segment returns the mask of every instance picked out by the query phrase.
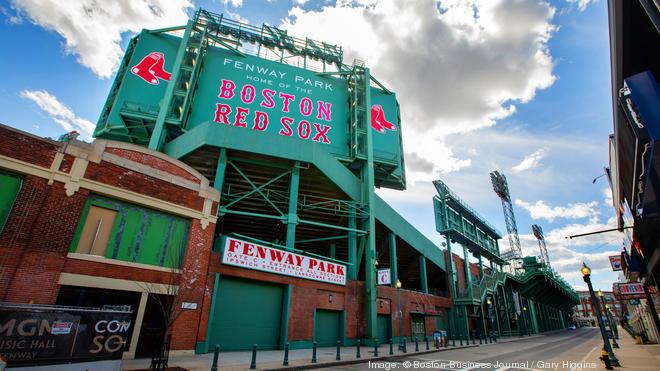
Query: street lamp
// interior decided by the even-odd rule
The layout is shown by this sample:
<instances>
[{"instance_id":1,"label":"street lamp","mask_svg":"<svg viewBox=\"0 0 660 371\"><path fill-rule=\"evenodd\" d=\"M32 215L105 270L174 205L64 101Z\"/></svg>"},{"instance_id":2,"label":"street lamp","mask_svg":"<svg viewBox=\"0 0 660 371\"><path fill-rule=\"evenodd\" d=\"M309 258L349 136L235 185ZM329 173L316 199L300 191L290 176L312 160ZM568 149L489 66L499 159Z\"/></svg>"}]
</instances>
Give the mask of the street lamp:
<instances>
[{"instance_id":1,"label":"street lamp","mask_svg":"<svg viewBox=\"0 0 660 371\"><path fill-rule=\"evenodd\" d=\"M598 323L602 338L604 343L604 347L608 354L608 356L613 365L617 367L621 367L619 362L613 352L608 338L606 334L602 316L599 303L594 292L590 277L591 273L591 270L583 261L581 271L583 275L584 282L588 285L589 292L593 308L595 309Z\"/></svg>"},{"instance_id":2,"label":"street lamp","mask_svg":"<svg viewBox=\"0 0 660 371\"><path fill-rule=\"evenodd\" d=\"M397 310L399 318L399 350L402 351L404 347L403 344L403 317L401 309L401 301L400 290L402 286L402 285L401 281L397 279L396 285L397 291Z\"/></svg>"},{"instance_id":3,"label":"street lamp","mask_svg":"<svg viewBox=\"0 0 660 371\"><path fill-rule=\"evenodd\" d=\"M612 344L613 348L620 348L616 340L615 329L615 325L612 318L610 311L609 305L605 304L604 305L604 309L610 328L610 329L612 336Z\"/></svg>"},{"instance_id":4,"label":"street lamp","mask_svg":"<svg viewBox=\"0 0 660 371\"><path fill-rule=\"evenodd\" d=\"M526 306L523 306L523 318L525 322L525 328L528 335L529 336L531 336L531 330L532 329L528 328L531 327L531 318L530 321L530 326L528 327L527 324L527 317L526 313L528 309L527 308Z\"/></svg>"}]
</instances>

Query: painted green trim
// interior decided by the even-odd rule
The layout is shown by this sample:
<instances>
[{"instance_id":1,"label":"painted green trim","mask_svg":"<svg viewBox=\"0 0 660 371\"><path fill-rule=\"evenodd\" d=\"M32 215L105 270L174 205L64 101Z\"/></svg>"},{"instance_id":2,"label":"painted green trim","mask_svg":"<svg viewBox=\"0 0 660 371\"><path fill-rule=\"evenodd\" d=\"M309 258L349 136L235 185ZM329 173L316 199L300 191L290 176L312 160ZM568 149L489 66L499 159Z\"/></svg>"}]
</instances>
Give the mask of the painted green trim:
<instances>
[{"instance_id":1,"label":"painted green trim","mask_svg":"<svg viewBox=\"0 0 660 371\"><path fill-rule=\"evenodd\" d=\"M154 128L149 141L149 148L155 150L160 150L165 137L165 122L169 112L171 104L179 77L183 61L191 32L194 26L194 22L190 20L187 23L185 31L181 40L173 66L170 80L168 83L156 120Z\"/></svg>"},{"instance_id":2,"label":"painted green trim","mask_svg":"<svg viewBox=\"0 0 660 371\"><path fill-rule=\"evenodd\" d=\"M81 216L75 230L74 235L70 244L69 248L69 252L75 253L89 212L90 206L96 206L108 209L114 210L118 210L117 206L98 198L92 195L93 196L89 196L85 203Z\"/></svg>"},{"instance_id":3,"label":"painted green trim","mask_svg":"<svg viewBox=\"0 0 660 371\"><path fill-rule=\"evenodd\" d=\"M214 287L212 295L208 321L207 322L206 337L204 343L203 353L208 353L210 348L211 348L209 343L211 336L211 331L215 317L215 311L217 300L217 295L219 291L219 285L220 275L219 273L215 273L214 283Z\"/></svg>"},{"instance_id":4,"label":"painted green trim","mask_svg":"<svg viewBox=\"0 0 660 371\"><path fill-rule=\"evenodd\" d=\"M336 245L333 241L329 246L329 255L331 259L335 259L336 255Z\"/></svg>"},{"instance_id":5,"label":"painted green trim","mask_svg":"<svg viewBox=\"0 0 660 371\"><path fill-rule=\"evenodd\" d=\"M339 328L340 334L340 339L341 343L343 346L347 346L346 341L346 328L347 322L346 315L346 311L344 310L345 311L341 311L340 318L340 330Z\"/></svg>"},{"instance_id":6,"label":"painted green trim","mask_svg":"<svg viewBox=\"0 0 660 371\"><path fill-rule=\"evenodd\" d=\"M352 280L356 280L359 269L359 267L357 264L357 234L353 231L348 231L348 259L350 264L351 264L348 268L348 279ZM349 229L354 230L357 228L356 224L355 211L351 209L348 219L348 225Z\"/></svg>"},{"instance_id":7,"label":"painted green trim","mask_svg":"<svg viewBox=\"0 0 660 371\"><path fill-rule=\"evenodd\" d=\"M23 177L10 173L0 171L0 193L3 197L2 203L2 207L0 210L0 233L2 232L11 213L14 207L16 200L22 189L23 183Z\"/></svg>"},{"instance_id":8,"label":"painted green trim","mask_svg":"<svg viewBox=\"0 0 660 371\"><path fill-rule=\"evenodd\" d=\"M396 236L391 230L388 234L388 240L390 263L391 287L395 287L398 280L397 252L396 240Z\"/></svg>"},{"instance_id":9,"label":"painted green trim","mask_svg":"<svg viewBox=\"0 0 660 371\"><path fill-rule=\"evenodd\" d=\"M289 325L291 294L292 286L289 284L285 285L283 294L282 303L282 307L280 335L280 348L283 349L285 344L288 340L288 333Z\"/></svg>"},{"instance_id":10,"label":"painted green trim","mask_svg":"<svg viewBox=\"0 0 660 371\"><path fill-rule=\"evenodd\" d=\"M317 238L302 240L300 240L296 241L296 244L309 243L327 241L329 241L347 238L349 237L346 235L341 235L339 236L334 236Z\"/></svg>"},{"instance_id":11,"label":"painted green trim","mask_svg":"<svg viewBox=\"0 0 660 371\"><path fill-rule=\"evenodd\" d=\"M298 221L297 209L298 205L298 197L300 173L300 163L296 160L290 172L291 173L288 206L288 214L286 232L286 242L287 250L294 249L295 247L295 243L296 229Z\"/></svg>"}]
</instances>

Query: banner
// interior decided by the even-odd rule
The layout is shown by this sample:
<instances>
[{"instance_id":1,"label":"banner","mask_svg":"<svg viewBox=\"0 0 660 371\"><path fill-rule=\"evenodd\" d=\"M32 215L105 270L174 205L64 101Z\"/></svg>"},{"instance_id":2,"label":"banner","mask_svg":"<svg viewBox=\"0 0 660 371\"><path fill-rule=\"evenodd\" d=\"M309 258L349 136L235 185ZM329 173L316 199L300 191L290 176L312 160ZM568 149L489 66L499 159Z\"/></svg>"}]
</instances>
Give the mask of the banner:
<instances>
[{"instance_id":1,"label":"banner","mask_svg":"<svg viewBox=\"0 0 660 371\"><path fill-rule=\"evenodd\" d=\"M378 279L377 284L380 285L390 285L391 283L391 273L390 268L386 268L388 269L381 269L377 271Z\"/></svg>"},{"instance_id":2,"label":"banner","mask_svg":"<svg viewBox=\"0 0 660 371\"><path fill-rule=\"evenodd\" d=\"M621 255L617 255L613 256L609 256L610 263L613 271L621 271L622 269L622 262Z\"/></svg>"},{"instance_id":3,"label":"banner","mask_svg":"<svg viewBox=\"0 0 660 371\"><path fill-rule=\"evenodd\" d=\"M619 300L641 299L646 298L643 285L639 283L613 283L613 293L615 297Z\"/></svg>"},{"instance_id":4,"label":"banner","mask_svg":"<svg viewBox=\"0 0 660 371\"><path fill-rule=\"evenodd\" d=\"M76 309L61 309L54 307L28 307L0 306L0 353L7 361L9 367L30 366L91 361L121 359L124 348L130 334L132 312L126 312Z\"/></svg>"},{"instance_id":5,"label":"banner","mask_svg":"<svg viewBox=\"0 0 660 371\"><path fill-rule=\"evenodd\" d=\"M346 285L346 265L335 263L274 248L236 239L227 236L223 253L222 263L239 267L283 275L341 285Z\"/></svg>"}]
</instances>

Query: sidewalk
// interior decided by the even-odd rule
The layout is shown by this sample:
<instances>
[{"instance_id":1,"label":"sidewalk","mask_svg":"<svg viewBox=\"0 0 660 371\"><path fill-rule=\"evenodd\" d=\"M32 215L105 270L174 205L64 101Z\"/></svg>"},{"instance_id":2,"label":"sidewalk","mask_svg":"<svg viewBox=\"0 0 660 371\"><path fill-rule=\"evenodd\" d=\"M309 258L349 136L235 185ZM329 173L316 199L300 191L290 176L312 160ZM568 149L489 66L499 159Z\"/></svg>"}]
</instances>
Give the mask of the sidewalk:
<instances>
[{"instance_id":1,"label":"sidewalk","mask_svg":"<svg viewBox=\"0 0 660 371\"><path fill-rule=\"evenodd\" d=\"M619 343L620 349L612 349L622 366L614 370L658 370L660 366L660 345L656 344L652 344L642 345L636 344L634 340L623 328L619 327L619 331L620 339L616 341ZM597 362L599 366L602 364L598 358L600 356L599 352L594 352L591 358L593 362Z\"/></svg>"},{"instance_id":2,"label":"sidewalk","mask_svg":"<svg viewBox=\"0 0 660 371\"><path fill-rule=\"evenodd\" d=\"M455 348L450 342L448 347L435 350L430 343L430 350L426 351L424 342L419 343L420 352L415 352L415 343L407 343L407 353L399 352L395 343L394 348L394 355L389 355L389 344L380 345L378 357L374 357L374 348L361 346L361 358L356 358L356 347L341 347L341 361L336 361L336 347L317 348L317 364L311 364L312 349L303 349L289 350L289 367L282 366L284 352L280 350L263 350L257 352L257 370L269 370L304 369L335 366L380 360L385 360L419 354L424 354L479 346L478 340L473 344L465 344L461 347L457 340ZM208 371L212 365L213 353L189 356L170 357L169 367L179 367L186 370L195 371ZM252 355L251 351L236 351L234 352L220 352L218 365L220 370L248 370ZM150 363L149 359L123 360L122 370L147 370ZM520 337L516 336L498 339L498 343L505 343L545 336L557 331Z\"/></svg>"}]
</instances>

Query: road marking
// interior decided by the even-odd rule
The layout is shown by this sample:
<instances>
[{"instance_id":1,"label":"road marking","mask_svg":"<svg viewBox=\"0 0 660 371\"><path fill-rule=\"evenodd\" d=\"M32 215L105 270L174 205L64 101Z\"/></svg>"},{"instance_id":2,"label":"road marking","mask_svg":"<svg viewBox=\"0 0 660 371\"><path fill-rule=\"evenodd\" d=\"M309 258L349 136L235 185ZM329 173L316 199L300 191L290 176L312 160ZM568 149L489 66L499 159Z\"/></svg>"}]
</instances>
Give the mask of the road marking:
<instances>
[{"instance_id":1,"label":"road marking","mask_svg":"<svg viewBox=\"0 0 660 371\"><path fill-rule=\"evenodd\" d=\"M583 364L586 359L592 354L594 350L598 349L598 346L596 346L588 353L587 354L578 364ZM576 371L577 367L577 365L573 367L572 366L571 371Z\"/></svg>"}]
</instances>

